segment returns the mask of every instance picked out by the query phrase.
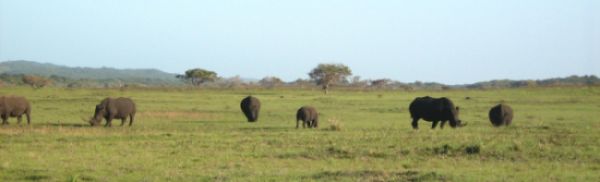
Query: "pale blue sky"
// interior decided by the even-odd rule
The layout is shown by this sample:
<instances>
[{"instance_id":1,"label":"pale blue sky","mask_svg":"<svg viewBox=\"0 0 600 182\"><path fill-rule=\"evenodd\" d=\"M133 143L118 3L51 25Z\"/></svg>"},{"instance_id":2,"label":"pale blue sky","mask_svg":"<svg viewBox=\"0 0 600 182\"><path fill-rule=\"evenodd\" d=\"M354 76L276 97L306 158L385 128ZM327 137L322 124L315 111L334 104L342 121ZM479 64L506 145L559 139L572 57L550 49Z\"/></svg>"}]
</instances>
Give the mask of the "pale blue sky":
<instances>
[{"instance_id":1,"label":"pale blue sky","mask_svg":"<svg viewBox=\"0 0 600 182\"><path fill-rule=\"evenodd\" d=\"M0 61L23 59L72 66L130 68L155 68L174 73L180 73L190 68L200 67L213 70L226 77L238 75L251 78L260 78L271 75L290 81L299 78L308 78L307 73L319 63L343 63L349 65L355 74L367 78L388 78L408 82L418 80L456 84L495 79L531 79L588 74L600 75L600 0L425 0L413 1L391 0L366 1L362 0L312 0L292 1L270 0L208 0L204 1L160 0L0 0Z\"/></svg>"}]
</instances>

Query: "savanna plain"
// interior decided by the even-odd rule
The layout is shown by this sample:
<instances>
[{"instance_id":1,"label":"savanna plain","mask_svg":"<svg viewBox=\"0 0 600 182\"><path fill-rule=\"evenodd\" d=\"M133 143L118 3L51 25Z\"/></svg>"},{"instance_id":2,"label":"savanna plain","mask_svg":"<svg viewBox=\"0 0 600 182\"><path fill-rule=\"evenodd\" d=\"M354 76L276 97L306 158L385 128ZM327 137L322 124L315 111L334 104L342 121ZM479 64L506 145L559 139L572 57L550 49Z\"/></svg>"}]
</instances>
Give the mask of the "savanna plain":
<instances>
[{"instance_id":1,"label":"savanna plain","mask_svg":"<svg viewBox=\"0 0 600 182\"><path fill-rule=\"evenodd\" d=\"M0 127L0 181L600 181L600 87L562 87L485 90L407 91L381 91L334 90L326 96L319 90L273 89L82 89L6 87L0 89L0 95L19 95L27 97L32 106L32 125L16 124L16 118L10 118L10 125ZM468 126L458 128L430 129L432 123L421 120L419 130L412 130L408 107L413 98L427 95L434 97L447 97L460 107L460 117ZM132 127L120 127L120 120L114 120L112 128L92 127L84 121L93 115L95 105L102 99L108 97L130 97L136 102L138 111ZM296 129L295 112L302 105L313 105L319 110L321 118L318 129ZM488 110L502 101L513 108L515 117L511 126L494 128L488 120ZM260 99L262 106L258 122L248 124L240 109L240 100L250 94Z\"/></svg>"}]
</instances>

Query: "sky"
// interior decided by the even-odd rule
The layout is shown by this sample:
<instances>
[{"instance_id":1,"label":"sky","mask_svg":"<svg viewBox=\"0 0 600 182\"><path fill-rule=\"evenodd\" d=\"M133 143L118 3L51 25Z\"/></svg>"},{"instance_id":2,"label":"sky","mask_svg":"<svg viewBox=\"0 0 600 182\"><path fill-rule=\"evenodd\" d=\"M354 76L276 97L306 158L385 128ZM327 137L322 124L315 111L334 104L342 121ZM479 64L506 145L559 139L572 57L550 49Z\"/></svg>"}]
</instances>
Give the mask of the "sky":
<instances>
[{"instance_id":1,"label":"sky","mask_svg":"<svg viewBox=\"0 0 600 182\"><path fill-rule=\"evenodd\" d=\"M368 1L362 0L312 0L292 1L270 0L95 0L0 0L0 61L25 60L79 67L153 68L172 73L183 73L186 69L197 68L212 70L224 77L237 76L259 79L266 76L276 76L288 81L309 77L307 73L320 63L341 63L349 66L354 74L366 79L388 78L405 82L421 81L460 84L497 79L538 79L589 74L600 75L600 0L421 0L417 1L389 0Z\"/></svg>"}]
</instances>

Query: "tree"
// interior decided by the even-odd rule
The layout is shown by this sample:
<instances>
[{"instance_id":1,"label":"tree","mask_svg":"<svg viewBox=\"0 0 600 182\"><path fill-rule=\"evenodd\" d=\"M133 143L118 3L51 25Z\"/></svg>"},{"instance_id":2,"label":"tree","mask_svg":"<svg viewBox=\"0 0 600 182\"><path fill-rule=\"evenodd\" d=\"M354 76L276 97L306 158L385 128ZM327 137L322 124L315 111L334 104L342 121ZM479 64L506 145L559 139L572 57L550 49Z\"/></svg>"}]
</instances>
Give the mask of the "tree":
<instances>
[{"instance_id":1,"label":"tree","mask_svg":"<svg viewBox=\"0 0 600 182\"><path fill-rule=\"evenodd\" d=\"M271 88L282 85L284 83L280 78L272 76L267 76L260 80L259 83L260 85L267 88Z\"/></svg>"},{"instance_id":2,"label":"tree","mask_svg":"<svg viewBox=\"0 0 600 182\"><path fill-rule=\"evenodd\" d=\"M180 79L190 81L194 86L198 86L206 82L211 82L215 81L218 77L216 72L211 71L199 68L195 68L197 69L191 69L186 71L184 75L177 75L176 77Z\"/></svg>"},{"instance_id":3,"label":"tree","mask_svg":"<svg viewBox=\"0 0 600 182\"><path fill-rule=\"evenodd\" d=\"M326 95L330 86L338 82L345 81L348 76L353 75L349 67L345 65L341 64L320 64L310 72L309 75L313 81L315 81L317 85L321 85Z\"/></svg>"},{"instance_id":4,"label":"tree","mask_svg":"<svg viewBox=\"0 0 600 182\"><path fill-rule=\"evenodd\" d=\"M22 78L23 83L24 83L31 86L32 87L38 89L36 88L41 88L51 84L52 82L52 81L46 78L38 76L28 75L24 75Z\"/></svg>"}]
</instances>

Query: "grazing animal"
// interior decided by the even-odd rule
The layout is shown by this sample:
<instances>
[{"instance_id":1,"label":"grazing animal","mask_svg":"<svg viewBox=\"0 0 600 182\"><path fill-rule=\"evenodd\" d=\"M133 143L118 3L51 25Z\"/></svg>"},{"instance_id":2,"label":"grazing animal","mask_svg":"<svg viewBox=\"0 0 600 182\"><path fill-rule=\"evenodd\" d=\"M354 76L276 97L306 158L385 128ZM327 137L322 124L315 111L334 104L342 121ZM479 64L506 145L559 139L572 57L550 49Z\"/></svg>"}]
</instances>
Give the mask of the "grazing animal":
<instances>
[{"instance_id":1,"label":"grazing animal","mask_svg":"<svg viewBox=\"0 0 600 182\"><path fill-rule=\"evenodd\" d=\"M30 113L31 115L31 107L28 101L25 97L17 96L0 96L0 115L2 119L2 124L5 125L9 124L8 122L8 118L11 117L16 117L18 121L18 124L20 124L22 120L22 115L25 114L27 118L27 124L30 124L31 120Z\"/></svg>"},{"instance_id":2,"label":"grazing animal","mask_svg":"<svg viewBox=\"0 0 600 182\"><path fill-rule=\"evenodd\" d=\"M513 111L511 107L505 104L498 104L490 109L489 114L489 118L492 124L496 127L502 126L503 125L507 126L511 124L513 117Z\"/></svg>"},{"instance_id":3,"label":"grazing animal","mask_svg":"<svg viewBox=\"0 0 600 182\"><path fill-rule=\"evenodd\" d=\"M93 126L99 125L104 117L106 121L105 127L112 127L112 119L121 119L121 125L122 127L129 116L129 126L132 126L134 119L136 111L136 106L134 102L130 99L121 97L117 98L112 98L108 97L101 101L101 103L96 106L94 115L90 121L90 124Z\"/></svg>"},{"instance_id":4,"label":"grazing animal","mask_svg":"<svg viewBox=\"0 0 600 182\"><path fill-rule=\"evenodd\" d=\"M308 126L308 128L317 128L318 126L319 114L315 108L310 106L303 106L298 110L296 115L297 123L296 128L299 128L299 121L303 122L302 126L305 128Z\"/></svg>"},{"instance_id":5,"label":"grazing animal","mask_svg":"<svg viewBox=\"0 0 600 182\"><path fill-rule=\"evenodd\" d=\"M242 111L246 117L249 123L250 122L256 122L258 119L259 114L261 105L260 101L255 97L251 96L248 96L242 100L240 106Z\"/></svg>"},{"instance_id":6,"label":"grazing animal","mask_svg":"<svg viewBox=\"0 0 600 182\"><path fill-rule=\"evenodd\" d=\"M433 122L432 129L434 129L441 120L441 128L444 128L445 122L449 121L449 123L452 128L459 127L466 125L461 123L461 121L458 117L459 113L459 107L455 107L452 101L445 97L439 98L434 98L427 96L425 97L418 97L413 100L409 107L410 113L413 120L412 122L412 126L414 129L418 129L418 120L423 119L426 121Z\"/></svg>"}]
</instances>

